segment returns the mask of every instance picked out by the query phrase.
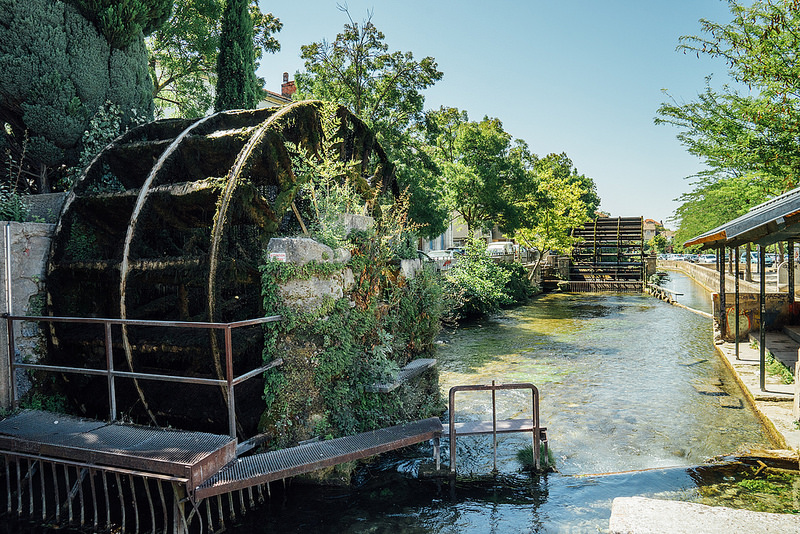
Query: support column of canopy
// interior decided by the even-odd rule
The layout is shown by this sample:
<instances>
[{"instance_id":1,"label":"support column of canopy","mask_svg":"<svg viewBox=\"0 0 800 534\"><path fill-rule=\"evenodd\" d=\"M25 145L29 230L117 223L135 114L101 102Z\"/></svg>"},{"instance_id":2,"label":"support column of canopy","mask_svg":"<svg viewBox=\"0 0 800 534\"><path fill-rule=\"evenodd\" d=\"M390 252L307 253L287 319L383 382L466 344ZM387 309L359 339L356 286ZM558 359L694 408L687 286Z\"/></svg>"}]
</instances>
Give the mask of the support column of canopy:
<instances>
[{"instance_id":1,"label":"support column of canopy","mask_svg":"<svg viewBox=\"0 0 800 534\"><path fill-rule=\"evenodd\" d=\"M726 276L725 269L725 247L723 245L718 248L717 261L717 265L719 276L719 300L718 323L721 339L725 340L727 312L726 314L725 281Z\"/></svg>"},{"instance_id":2,"label":"support column of canopy","mask_svg":"<svg viewBox=\"0 0 800 534\"><path fill-rule=\"evenodd\" d=\"M739 247L737 246L733 251L735 258L734 262L735 267L734 271L735 283L735 353L736 361L740 359L739 349L740 333L740 306L739 283Z\"/></svg>"},{"instance_id":3,"label":"support column of canopy","mask_svg":"<svg viewBox=\"0 0 800 534\"><path fill-rule=\"evenodd\" d=\"M788 287L789 301L792 305L795 300L795 270L794 247L794 240L788 240L787 243L787 260L786 260L788 268Z\"/></svg>"}]
</instances>

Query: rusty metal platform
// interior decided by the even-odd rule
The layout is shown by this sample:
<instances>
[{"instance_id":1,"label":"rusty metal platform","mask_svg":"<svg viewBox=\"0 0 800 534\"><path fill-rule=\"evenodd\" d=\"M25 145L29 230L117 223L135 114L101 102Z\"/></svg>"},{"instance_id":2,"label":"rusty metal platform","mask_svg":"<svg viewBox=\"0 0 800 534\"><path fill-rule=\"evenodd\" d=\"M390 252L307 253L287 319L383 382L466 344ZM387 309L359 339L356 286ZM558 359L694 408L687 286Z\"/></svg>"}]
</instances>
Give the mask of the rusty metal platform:
<instances>
[{"instance_id":1,"label":"rusty metal platform","mask_svg":"<svg viewBox=\"0 0 800 534\"><path fill-rule=\"evenodd\" d=\"M115 468L148 474L167 475L185 480L188 487L195 487L210 477L235 458L236 440L222 435L147 427L116 422L111 423L34 410L26 410L0 421L0 453L30 455L55 461L61 460L81 463L102 468Z\"/></svg>"},{"instance_id":2,"label":"rusty metal platform","mask_svg":"<svg viewBox=\"0 0 800 534\"><path fill-rule=\"evenodd\" d=\"M441 422L437 417L355 435L307 444L280 450L257 454L238 459L226 466L217 474L196 489L195 498L200 499L258 485L308 472L341 463L367 457L440 437L443 429Z\"/></svg>"}]
</instances>

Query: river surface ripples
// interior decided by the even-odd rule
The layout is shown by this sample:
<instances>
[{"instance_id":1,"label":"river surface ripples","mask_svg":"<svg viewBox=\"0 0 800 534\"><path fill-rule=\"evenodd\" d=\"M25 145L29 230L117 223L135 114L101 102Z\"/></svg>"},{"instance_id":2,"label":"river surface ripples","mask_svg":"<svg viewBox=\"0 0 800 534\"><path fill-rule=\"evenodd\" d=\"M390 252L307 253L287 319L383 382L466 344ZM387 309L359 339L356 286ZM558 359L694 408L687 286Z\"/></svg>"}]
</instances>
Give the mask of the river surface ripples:
<instances>
[{"instance_id":1,"label":"river surface ripples","mask_svg":"<svg viewBox=\"0 0 800 534\"><path fill-rule=\"evenodd\" d=\"M710 458L735 452L746 446L769 447L769 440L713 348L710 319L643 294L607 293L564 294L551 292L489 320L463 326L440 335L437 355L443 397L454 385L529 382L539 387L542 419L559 472L535 477L521 471L515 453L530 442L530 435L514 434L498 436L497 476L491 476L493 464L491 436L459 437L457 445L458 480L429 478L431 445L388 456L360 471L354 487L345 491L292 483L279 502L273 498L265 509L248 515L238 532L385 532L390 533L595 532L607 529L613 497L635 495L706 502L704 488L736 477L725 470L698 466ZM485 392L460 392L457 396L456 420L485 420L491 418L491 395ZM690 307L709 311L709 294L683 275L672 273L666 287L683 293L678 300ZM523 390L497 392L498 419L530 417L530 395ZM720 384L726 398L698 393L694 385ZM442 459L449 459L448 441L443 439Z\"/></svg>"}]
</instances>

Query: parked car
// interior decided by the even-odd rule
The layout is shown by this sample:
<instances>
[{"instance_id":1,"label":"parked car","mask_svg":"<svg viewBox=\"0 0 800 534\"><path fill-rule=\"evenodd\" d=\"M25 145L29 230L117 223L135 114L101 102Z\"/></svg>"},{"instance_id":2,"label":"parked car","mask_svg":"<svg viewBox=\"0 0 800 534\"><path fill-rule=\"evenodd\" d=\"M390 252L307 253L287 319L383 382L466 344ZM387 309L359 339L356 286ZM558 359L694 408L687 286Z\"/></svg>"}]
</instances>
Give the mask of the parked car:
<instances>
[{"instance_id":1,"label":"parked car","mask_svg":"<svg viewBox=\"0 0 800 534\"><path fill-rule=\"evenodd\" d=\"M454 251L448 250L432 250L427 252L427 254L437 265L439 270L449 270L458 260Z\"/></svg>"},{"instance_id":2,"label":"parked car","mask_svg":"<svg viewBox=\"0 0 800 534\"><path fill-rule=\"evenodd\" d=\"M716 264L717 260L716 254L702 254L699 258L698 263L705 264Z\"/></svg>"},{"instance_id":3,"label":"parked car","mask_svg":"<svg viewBox=\"0 0 800 534\"><path fill-rule=\"evenodd\" d=\"M487 253L495 262L513 262L515 258L514 248L514 244L508 241L504 242L499 241L490 243L487 246Z\"/></svg>"},{"instance_id":4,"label":"parked car","mask_svg":"<svg viewBox=\"0 0 800 534\"><path fill-rule=\"evenodd\" d=\"M445 250L449 251L453 253L453 257L459 256L463 256L466 252L464 248L462 247L449 247Z\"/></svg>"},{"instance_id":5,"label":"parked car","mask_svg":"<svg viewBox=\"0 0 800 534\"><path fill-rule=\"evenodd\" d=\"M765 254L765 267L772 267L775 262L775 254ZM758 265L759 261L759 253L754 250L751 254L751 258L750 263ZM740 259L740 263L747 263L746 253L742 253Z\"/></svg>"}]
</instances>

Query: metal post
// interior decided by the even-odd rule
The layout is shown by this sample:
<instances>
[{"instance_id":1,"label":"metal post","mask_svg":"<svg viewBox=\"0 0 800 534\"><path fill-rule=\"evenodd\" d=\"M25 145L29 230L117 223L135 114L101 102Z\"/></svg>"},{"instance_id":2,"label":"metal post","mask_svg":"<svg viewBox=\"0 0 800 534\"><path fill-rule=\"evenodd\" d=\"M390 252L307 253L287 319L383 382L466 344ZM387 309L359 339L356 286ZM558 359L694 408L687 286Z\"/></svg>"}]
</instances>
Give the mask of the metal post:
<instances>
[{"instance_id":1,"label":"metal post","mask_svg":"<svg viewBox=\"0 0 800 534\"><path fill-rule=\"evenodd\" d=\"M787 257L786 261L788 266L788 288L789 302L794 305L795 297L795 270L794 247L794 240L788 240L787 245Z\"/></svg>"},{"instance_id":2,"label":"metal post","mask_svg":"<svg viewBox=\"0 0 800 534\"><path fill-rule=\"evenodd\" d=\"M745 280L752 283L752 248L751 243L748 242L746 245L746 250L745 273Z\"/></svg>"},{"instance_id":3,"label":"metal post","mask_svg":"<svg viewBox=\"0 0 800 534\"><path fill-rule=\"evenodd\" d=\"M9 389L9 405L13 409L17 409L16 373L15 362L15 342L13 328L13 320L9 317L6 319L7 325L8 357Z\"/></svg>"},{"instance_id":4,"label":"metal post","mask_svg":"<svg viewBox=\"0 0 800 534\"><path fill-rule=\"evenodd\" d=\"M236 420L233 378L232 345L232 328L229 326L224 329L225 343L226 373L228 404L229 434L232 439L236 439Z\"/></svg>"},{"instance_id":5,"label":"metal post","mask_svg":"<svg viewBox=\"0 0 800 534\"><path fill-rule=\"evenodd\" d=\"M10 226L10 222L7 222L4 229L5 245L5 268L6 302L6 311L10 316L12 313L12 297L11 290L12 292L11 275L11 245Z\"/></svg>"},{"instance_id":6,"label":"metal post","mask_svg":"<svg viewBox=\"0 0 800 534\"><path fill-rule=\"evenodd\" d=\"M532 404L533 433L532 438L532 443L534 462L535 467L538 472L541 468L540 447L540 435L541 433L539 416L538 395L538 389L531 384Z\"/></svg>"},{"instance_id":7,"label":"metal post","mask_svg":"<svg viewBox=\"0 0 800 534\"><path fill-rule=\"evenodd\" d=\"M455 419L454 412L455 414L455 389L451 387L449 394L449 436L450 458L450 470L451 474L456 474L456 442Z\"/></svg>"},{"instance_id":8,"label":"metal post","mask_svg":"<svg viewBox=\"0 0 800 534\"><path fill-rule=\"evenodd\" d=\"M718 322L719 324L721 338L724 340L726 336L727 311L726 311L725 266L725 261L724 257L725 253L725 249L724 245L721 245L718 250L719 282L719 302L720 306Z\"/></svg>"},{"instance_id":9,"label":"metal post","mask_svg":"<svg viewBox=\"0 0 800 534\"><path fill-rule=\"evenodd\" d=\"M111 323L105 322L104 324L107 373L109 404L109 417L112 422L117 420L117 414L115 390L115 382L113 356Z\"/></svg>"},{"instance_id":10,"label":"metal post","mask_svg":"<svg viewBox=\"0 0 800 534\"><path fill-rule=\"evenodd\" d=\"M735 278L735 315L736 319L735 330L735 353L736 361L740 359L739 349L740 333L740 321L739 317L740 313L739 277L739 248L738 246L734 248L735 260L735 270L734 274Z\"/></svg>"},{"instance_id":11,"label":"metal post","mask_svg":"<svg viewBox=\"0 0 800 534\"><path fill-rule=\"evenodd\" d=\"M493 379L491 393L492 391L492 424L493 446L493 473L496 474L497 472L497 442L496 419L496 395L495 382Z\"/></svg>"},{"instance_id":12,"label":"metal post","mask_svg":"<svg viewBox=\"0 0 800 534\"><path fill-rule=\"evenodd\" d=\"M766 293L764 272L766 264L765 257L766 252L764 245L759 245L759 258L760 280L760 298L759 321L760 325L759 340L759 382L761 391L765 391L765 326L764 322L766 315L766 305L765 301Z\"/></svg>"}]
</instances>

